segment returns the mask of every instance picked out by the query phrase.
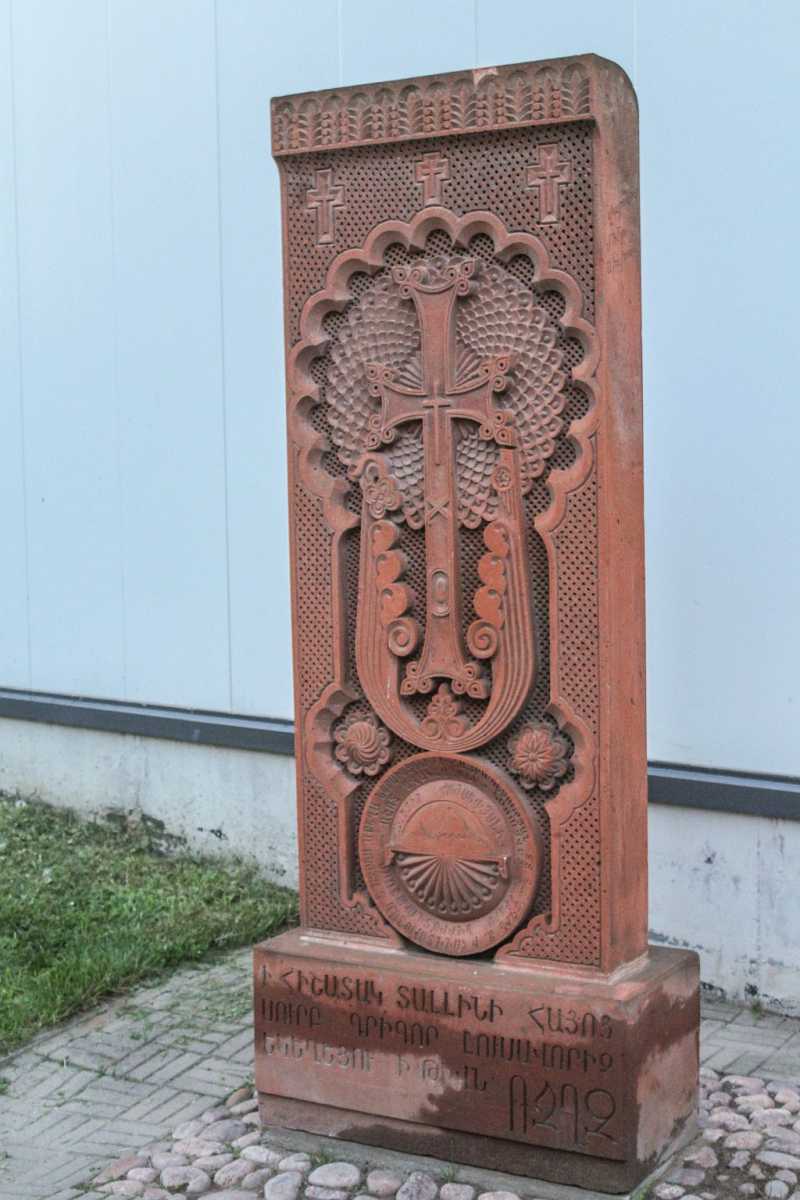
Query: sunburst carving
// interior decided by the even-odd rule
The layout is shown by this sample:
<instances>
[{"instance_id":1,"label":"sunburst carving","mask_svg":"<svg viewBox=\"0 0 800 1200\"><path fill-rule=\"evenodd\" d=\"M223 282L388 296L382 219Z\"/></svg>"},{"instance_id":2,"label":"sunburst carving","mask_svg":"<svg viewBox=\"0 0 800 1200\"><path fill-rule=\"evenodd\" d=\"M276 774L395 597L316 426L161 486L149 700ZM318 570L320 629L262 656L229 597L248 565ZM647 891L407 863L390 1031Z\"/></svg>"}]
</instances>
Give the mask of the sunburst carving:
<instances>
[{"instance_id":1,"label":"sunburst carving","mask_svg":"<svg viewBox=\"0 0 800 1200\"><path fill-rule=\"evenodd\" d=\"M439 914L466 916L481 908L496 890L501 880L500 864L496 861L461 859L425 854L401 854L397 856L399 871L407 888L421 905Z\"/></svg>"}]
</instances>

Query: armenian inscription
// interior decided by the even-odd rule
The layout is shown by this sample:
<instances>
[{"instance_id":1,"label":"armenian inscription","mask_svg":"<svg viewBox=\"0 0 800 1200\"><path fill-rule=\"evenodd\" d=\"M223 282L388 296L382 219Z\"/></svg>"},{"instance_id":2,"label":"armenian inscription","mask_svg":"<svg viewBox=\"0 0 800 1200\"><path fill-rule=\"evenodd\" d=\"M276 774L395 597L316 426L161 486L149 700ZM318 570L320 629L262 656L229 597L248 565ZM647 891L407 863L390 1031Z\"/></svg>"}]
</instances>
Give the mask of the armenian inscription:
<instances>
[{"instance_id":1,"label":"armenian inscription","mask_svg":"<svg viewBox=\"0 0 800 1200\"><path fill-rule=\"evenodd\" d=\"M341 971L310 972L284 961L262 969L257 984L257 1024L260 1049L267 1058L280 1063L281 1094L336 1101L336 1085L325 1080L346 1072L390 1111L415 1120L414 1106L454 1128L469 1129L475 1121L470 1094L478 1091L487 1102L481 1113L488 1123L484 1131L495 1136L615 1158L622 1155L619 1121L624 1059L624 1035L612 1014L576 1006L540 1003L536 995L454 986L439 986L413 979L403 982Z\"/></svg>"}]
</instances>

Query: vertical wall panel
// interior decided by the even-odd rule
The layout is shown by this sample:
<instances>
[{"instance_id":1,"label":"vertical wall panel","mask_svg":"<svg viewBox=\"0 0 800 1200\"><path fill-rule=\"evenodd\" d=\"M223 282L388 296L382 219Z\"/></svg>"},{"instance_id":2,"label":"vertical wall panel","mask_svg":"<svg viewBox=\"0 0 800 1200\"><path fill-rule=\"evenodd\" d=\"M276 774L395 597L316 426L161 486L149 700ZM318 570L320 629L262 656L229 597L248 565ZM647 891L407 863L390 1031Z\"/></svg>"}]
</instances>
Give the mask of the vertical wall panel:
<instances>
[{"instance_id":1,"label":"vertical wall panel","mask_svg":"<svg viewBox=\"0 0 800 1200\"><path fill-rule=\"evenodd\" d=\"M547 5L526 0L477 0L478 63L483 66L592 52L616 61L634 78L635 74L635 0L572 0L569 4Z\"/></svg>"},{"instance_id":2,"label":"vertical wall panel","mask_svg":"<svg viewBox=\"0 0 800 1200\"><path fill-rule=\"evenodd\" d=\"M336 7L324 0L298 6L289 22L278 5L248 0L232 5L222 1L217 4L222 280L228 467L228 521L231 619L232 704L235 711L292 716L292 694L286 494L285 407L282 320L280 210L276 172L269 151L269 97L277 93L338 84Z\"/></svg>"},{"instance_id":3,"label":"vertical wall panel","mask_svg":"<svg viewBox=\"0 0 800 1200\"><path fill-rule=\"evenodd\" d=\"M0 473L0 542L3 559L3 579L0 588L0 675L5 686L28 687L30 683L28 645L27 600L27 568L22 393L18 319L19 297L14 129L13 124L12 37L10 0L0 0L0 445L2 449L2 469Z\"/></svg>"},{"instance_id":4,"label":"vertical wall panel","mask_svg":"<svg viewBox=\"0 0 800 1200\"><path fill-rule=\"evenodd\" d=\"M460 69L474 65L475 43L475 0L401 0L341 0L341 29L340 34L342 83L352 84Z\"/></svg>"},{"instance_id":5,"label":"vertical wall panel","mask_svg":"<svg viewBox=\"0 0 800 1200\"><path fill-rule=\"evenodd\" d=\"M800 418L794 363L800 250L795 232L800 178L800 147L789 120L798 107L797 5L787 0L756 6L745 0L714 0L701 6L682 0L640 5L640 97L643 189L650 754L657 759L790 774L798 771L800 648L796 620L800 605L800 514L796 484Z\"/></svg>"},{"instance_id":6,"label":"vertical wall panel","mask_svg":"<svg viewBox=\"0 0 800 1200\"><path fill-rule=\"evenodd\" d=\"M37 689L117 696L123 688L121 549L119 535L111 345L112 312L105 0L88 0L76 6L64 0L26 0L13 4L14 73L20 278L21 358L24 391L32 667L31 684Z\"/></svg>"},{"instance_id":7,"label":"vertical wall panel","mask_svg":"<svg viewBox=\"0 0 800 1200\"><path fill-rule=\"evenodd\" d=\"M109 0L112 113L117 366L124 503L124 551L128 654L128 699L224 709L230 702L225 483L225 433L221 343L214 14L212 0L138 0Z\"/></svg>"}]
</instances>

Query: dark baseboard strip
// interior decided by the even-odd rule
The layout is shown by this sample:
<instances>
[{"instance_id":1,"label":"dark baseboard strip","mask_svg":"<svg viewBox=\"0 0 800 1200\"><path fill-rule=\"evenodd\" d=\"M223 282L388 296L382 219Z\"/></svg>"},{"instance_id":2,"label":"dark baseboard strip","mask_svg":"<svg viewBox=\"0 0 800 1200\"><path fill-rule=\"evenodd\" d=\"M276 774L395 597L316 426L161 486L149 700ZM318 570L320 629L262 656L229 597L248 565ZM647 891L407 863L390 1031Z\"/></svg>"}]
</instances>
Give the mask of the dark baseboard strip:
<instances>
[{"instance_id":1,"label":"dark baseboard strip","mask_svg":"<svg viewBox=\"0 0 800 1200\"><path fill-rule=\"evenodd\" d=\"M42 722L95 730L183 741L198 745L216 746L289 755L294 752L293 723L288 721L204 711L200 711L0 688L0 718ZM650 803L763 817L800 820L800 779L769 776L651 762L648 773Z\"/></svg>"},{"instance_id":2,"label":"dark baseboard strip","mask_svg":"<svg viewBox=\"0 0 800 1200\"><path fill-rule=\"evenodd\" d=\"M195 744L286 754L292 754L294 749L293 723L288 721L203 711L183 709L5 689L0 689L0 717L65 725L80 728L183 741Z\"/></svg>"}]
</instances>

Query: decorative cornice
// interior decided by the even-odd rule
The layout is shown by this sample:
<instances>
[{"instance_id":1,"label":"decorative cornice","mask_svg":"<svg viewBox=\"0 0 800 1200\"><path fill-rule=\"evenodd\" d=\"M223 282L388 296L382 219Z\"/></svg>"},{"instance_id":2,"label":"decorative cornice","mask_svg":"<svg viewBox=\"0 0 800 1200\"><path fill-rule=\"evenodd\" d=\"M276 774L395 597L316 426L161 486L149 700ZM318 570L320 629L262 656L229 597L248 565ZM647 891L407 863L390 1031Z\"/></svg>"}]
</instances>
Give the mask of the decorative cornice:
<instances>
[{"instance_id":1,"label":"decorative cornice","mask_svg":"<svg viewBox=\"0 0 800 1200\"><path fill-rule=\"evenodd\" d=\"M316 92L276 98L272 102L272 147L275 157L348 147L586 119L591 117L591 79L584 60L572 58L534 64L521 64L405 80L368 86Z\"/></svg>"}]
</instances>

